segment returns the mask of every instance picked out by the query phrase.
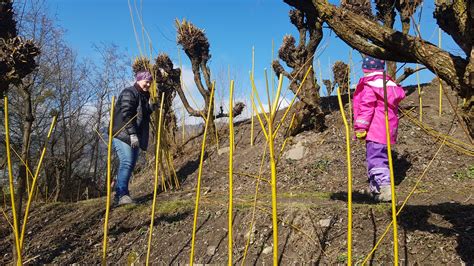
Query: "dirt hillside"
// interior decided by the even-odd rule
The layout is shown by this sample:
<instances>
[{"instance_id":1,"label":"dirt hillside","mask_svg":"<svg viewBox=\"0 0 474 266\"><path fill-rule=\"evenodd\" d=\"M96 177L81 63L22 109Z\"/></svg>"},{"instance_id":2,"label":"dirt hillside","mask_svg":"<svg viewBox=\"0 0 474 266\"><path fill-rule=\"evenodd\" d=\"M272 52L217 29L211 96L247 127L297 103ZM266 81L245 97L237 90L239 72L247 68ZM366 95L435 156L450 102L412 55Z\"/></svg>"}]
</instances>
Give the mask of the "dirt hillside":
<instances>
[{"instance_id":1,"label":"dirt hillside","mask_svg":"<svg viewBox=\"0 0 474 266\"><path fill-rule=\"evenodd\" d=\"M417 187L400 214L398 220L400 262L411 264L445 264L454 265L474 263L474 151L447 100L444 96L442 117L438 116L438 84L423 86L423 123L432 130L420 127L416 122L418 118L418 94L413 92L403 101L398 143L393 149L398 208L417 182ZM323 132L305 132L288 140L277 166L278 177L279 260L282 265L298 263L333 264L346 262L347 216L347 178L345 130L339 111L333 111L326 116L328 128ZM33 206L25 242L25 261L32 264L99 264L101 261L105 198L72 203L37 203ZM233 253L234 263L243 263L247 239L249 243L244 264L270 264L272 260L272 242L270 179L268 161L264 163L255 214L253 210L257 179L265 146L263 134L256 132L255 145L250 147L250 121L237 124L234 163L234 198ZM175 165L182 187L173 191L161 192L158 196L150 262L158 264L189 264L189 259L200 142L188 146L184 153L176 158ZM201 198L196 239L195 263L227 264L228 153L224 148L228 146L227 129L221 129L219 147L209 147L203 169ZM153 187L153 169L145 170L132 181L131 193L138 201L138 205L113 208L110 214L108 260L110 264L145 263ZM362 262L391 222L391 205L387 203L375 203L357 191L367 188L364 143L351 140L351 150L354 193L353 216L353 262ZM0 225L0 264L12 263L12 241L8 224L4 219ZM390 231L369 262L379 264L392 263L392 235ZM285 125L278 136L276 148L278 152L284 140ZM450 136L434 157L444 140L436 137L436 131ZM291 157L302 151L302 158ZM456 105L456 99L450 94L451 101ZM254 228L249 232L251 222Z\"/></svg>"}]
</instances>

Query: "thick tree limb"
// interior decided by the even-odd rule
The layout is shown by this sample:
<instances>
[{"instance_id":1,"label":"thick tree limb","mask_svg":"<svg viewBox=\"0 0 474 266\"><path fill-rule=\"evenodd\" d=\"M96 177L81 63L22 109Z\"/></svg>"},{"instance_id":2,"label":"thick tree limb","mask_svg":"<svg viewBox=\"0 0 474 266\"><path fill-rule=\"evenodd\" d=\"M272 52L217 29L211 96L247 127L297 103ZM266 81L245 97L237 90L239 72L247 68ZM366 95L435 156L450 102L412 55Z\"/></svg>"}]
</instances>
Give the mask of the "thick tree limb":
<instances>
[{"instance_id":1,"label":"thick tree limb","mask_svg":"<svg viewBox=\"0 0 474 266\"><path fill-rule=\"evenodd\" d=\"M458 0L454 1L450 0L437 0L436 7L434 13L435 18L439 27L449 34L453 39L461 48L468 57L473 44L474 34L474 5L472 0Z\"/></svg>"},{"instance_id":2,"label":"thick tree limb","mask_svg":"<svg viewBox=\"0 0 474 266\"><path fill-rule=\"evenodd\" d=\"M192 62L192 69L194 77L194 80L197 87L202 96L205 98L210 96L210 92L207 91L204 87L201 80L200 69L200 65L196 62Z\"/></svg>"},{"instance_id":3,"label":"thick tree limb","mask_svg":"<svg viewBox=\"0 0 474 266\"><path fill-rule=\"evenodd\" d=\"M233 117L238 117L242 112L244 110L245 104L241 102L239 102L235 104L233 108ZM229 113L224 113L222 105L220 108L220 112L216 115L215 114L215 119L221 118L224 117L229 117Z\"/></svg>"},{"instance_id":4,"label":"thick tree limb","mask_svg":"<svg viewBox=\"0 0 474 266\"><path fill-rule=\"evenodd\" d=\"M276 73L276 76L280 76L280 74L283 74L287 79L291 80L292 78L288 72L284 70L283 66L282 66L278 60L274 60L272 64L274 72Z\"/></svg>"},{"instance_id":5,"label":"thick tree limb","mask_svg":"<svg viewBox=\"0 0 474 266\"><path fill-rule=\"evenodd\" d=\"M405 80L407 78L411 75L421 70L427 69L425 68L427 67L423 67L416 69L411 68L407 67L408 68L404 68L404 72L401 76L396 79L396 83L398 84Z\"/></svg>"},{"instance_id":6,"label":"thick tree limb","mask_svg":"<svg viewBox=\"0 0 474 266\"><path fill-rule=\"evenodd\" d=\"M427 67L432 72L437 74L450 85L454 88L458 89L461 96L466 97L471 93L470 88L462 79L458 73L464 73L467 64L467 60L449 53L428 42L424 41L418 37L410 36L381 25L376 22L347 10L342 9L327 3L323 0L312 0L312 3L321 17L335 32L342 40L352 47L366 54L386 60L411 63L420 63ZM299 6L301 1L293 0L286 0L284 1L293 6Z\"/></svg>"},{"instance_id":7,"label":"thick tree limb","mask_svg":"<svg viewBox=\"0 0 474 266\"><path fill-rule=\"evenodd\" d=\"M203 111L199 111L192 108L189 103L181 87L177 85L176 90L185 108L189 114L190 116L197 117L204 117L205 112Z\"/></svg>"}]
</instances>

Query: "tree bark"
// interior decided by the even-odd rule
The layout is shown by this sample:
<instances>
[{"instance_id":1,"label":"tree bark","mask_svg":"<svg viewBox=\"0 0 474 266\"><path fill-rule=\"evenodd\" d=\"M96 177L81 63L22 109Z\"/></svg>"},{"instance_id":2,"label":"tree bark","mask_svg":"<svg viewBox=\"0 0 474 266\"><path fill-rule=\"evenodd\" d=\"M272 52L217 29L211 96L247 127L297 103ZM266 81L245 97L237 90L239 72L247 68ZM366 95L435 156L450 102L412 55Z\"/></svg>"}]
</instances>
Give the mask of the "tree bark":
<instances>
[{"instance_id":1,"label":"tree bark","mask_svg":"<svg viewBox=\"0 0 474 266\"><path fill-rule=\"evenodd\" d=\"M457 73L463 73L468 63L467 60L449 53L428 42L416 37L410 36L381 25L364 17L347 10L343 10L321 0L311 0L314 6L321 17L338 36L351 47L369 55L382 59L400 62L415 63L420 63L424 65L431 71L437 74L457 91L462 98L470 98L470 93L471 87L466 84ZM295 5L296 0L284 0L291 5Z\"/></svg>"}]
</instances>

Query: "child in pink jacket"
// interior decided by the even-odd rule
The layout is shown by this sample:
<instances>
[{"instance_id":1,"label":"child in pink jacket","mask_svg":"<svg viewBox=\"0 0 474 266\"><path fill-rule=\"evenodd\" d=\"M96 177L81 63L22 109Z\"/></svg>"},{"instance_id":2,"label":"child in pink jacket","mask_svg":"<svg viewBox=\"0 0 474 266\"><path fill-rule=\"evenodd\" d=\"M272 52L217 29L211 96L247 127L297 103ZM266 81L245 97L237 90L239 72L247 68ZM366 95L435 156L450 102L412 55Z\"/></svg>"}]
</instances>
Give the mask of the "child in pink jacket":
<instances>
[{"instance_id":1,"label":"child in pink jacket","mask_svg":"<svg viewBox=\"0 0 474 266\"><path fill-rule=\"evenodd\" d=\"M361 78L354 93L353 100L354 130L358 139L366 141L366 157L370 192L376 201L391 201L390 174L388 160L384 105L383 73L385 61L368 56L363 59L362 68L365 76ZM388 76L386 76L386 82L388 109L388 115L391 145L396 143L398 126L398 105L401 100L405 98L405 93L402 87L397 84Z\"/></svg>"}]
</instances>

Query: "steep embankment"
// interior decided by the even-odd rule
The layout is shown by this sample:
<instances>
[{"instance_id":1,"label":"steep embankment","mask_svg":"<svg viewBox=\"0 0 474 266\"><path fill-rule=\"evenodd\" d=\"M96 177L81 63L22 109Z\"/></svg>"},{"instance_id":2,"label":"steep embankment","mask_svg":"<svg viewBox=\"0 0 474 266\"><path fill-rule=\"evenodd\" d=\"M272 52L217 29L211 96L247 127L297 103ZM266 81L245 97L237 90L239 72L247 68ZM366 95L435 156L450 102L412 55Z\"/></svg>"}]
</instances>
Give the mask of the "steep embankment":
<instances>
[{"instance_id":1,"label":"steep embankment","mask_svg":"<svg viewBox=\"0 0 474 266\"><path fill-rule=\"evenodd\" d=\"M399 132L399 142L394 149L398 199L399 204L407 196L426 168L425 174L399 217L399 257L404 263L445 264L474 263L474 197L474 162L473 157L445 145L430 165L441 142L414 123L418 118L418 96L414 92L403 102L402 107L408 114L402 114ZM278 183L279 251L281 264L316 262L329 264L346 262L347 204L346 200L347 180L344 128L339 112L333 112L326 117L328 129L323 133L305 132L289 140L278 164ZM101 198L72 204L59 203L49 204L36 204L33 208L25 245L25 261L32 263L70 263L99 264L101 260L105 200ZM246 242L250 238L246 263L272 263L272 247L271 206L268 163L264 164L255 216L252 212L256 180L260 167L261 155L265 147L261 133L256 133L255 146L250 146L250 123L244 122L237 125L236 134L234 193L234 263L242 263ZM188 263L193 222L194 202L200 144L190 144L185 156L179 156L175 163L182 186L179 190L161 192L158 196L151 256L151 262L171 264ZM216 147L209 147L203 170L202 190L196 240L195 263L227 263L227 254L228 154L223 147L228 145L225 128L220 133L220 153ZM152 169L144 172L132 182L132 192L140 204L112 209L110 214L108 259L110 263L145 262L153 185ZM366 188L364 143L351 141L354 184L353 237L353 261L361 262L370 251L391 220L390 204L376 204L356 191ZM423 122L441 133L453 132L449 136L467 143L466 137L458 122L453 122L454 114L445 97L442 117L438 117L437 86L425 86ZM7 223L0 224L0 263L10 263L12 259L11 239ZM371 260L377 263L391 263L392 257L391 230ZM284 139L280 136L277 140L277 148L281 147ZM249 234L249 228L252 221L256 223Z\"/></svg>"}]
</instances>

